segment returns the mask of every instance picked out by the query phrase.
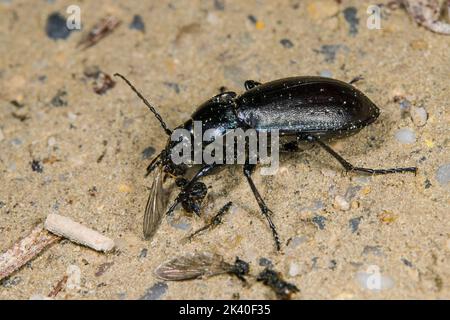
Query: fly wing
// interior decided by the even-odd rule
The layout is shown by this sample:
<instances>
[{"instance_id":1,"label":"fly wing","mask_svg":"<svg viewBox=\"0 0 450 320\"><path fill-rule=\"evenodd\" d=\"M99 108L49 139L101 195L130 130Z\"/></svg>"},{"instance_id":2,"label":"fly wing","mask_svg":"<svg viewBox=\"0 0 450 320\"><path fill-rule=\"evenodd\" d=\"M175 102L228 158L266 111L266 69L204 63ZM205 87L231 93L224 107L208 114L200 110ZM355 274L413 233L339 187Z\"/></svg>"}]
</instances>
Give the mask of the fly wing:
<instances>
[{"instance_id":1,"label":"fly wing","mask_svg":"<svg viewBox=\"0 0 450 320\"><path fill-rule=\"evenodd\" d=\"M162 166L160 165L153 173L153 180L144 214L143 231L145 239L148 239L152 237L156 231L161 221L165 211L165 193L162 186L163 182L163 173Z\"/></svg>"},{"instance_id":2,"label":"fly wing","mask_svg":"<svg viewBox=\"0 0 450 320\"><path fill-rule=\"evenodd\" d=\"M176 281L193 279L221 274L229 272L231 266L227 263L223 261L223 257L217 254L208 252L201 252L197 253L192 253L177 257L162 264L155 269L155 275L159 278L163 280Z\"/></svg>"}]
</instances>

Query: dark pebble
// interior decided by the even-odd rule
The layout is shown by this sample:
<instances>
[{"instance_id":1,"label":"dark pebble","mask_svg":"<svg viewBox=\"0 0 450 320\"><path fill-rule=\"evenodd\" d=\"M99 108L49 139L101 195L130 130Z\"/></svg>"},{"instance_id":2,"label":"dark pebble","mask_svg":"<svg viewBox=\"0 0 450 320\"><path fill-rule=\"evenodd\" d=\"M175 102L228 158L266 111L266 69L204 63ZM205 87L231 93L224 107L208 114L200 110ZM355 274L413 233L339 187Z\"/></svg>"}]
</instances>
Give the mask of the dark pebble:
<instances>
[{"instance_id":1,"label":"dark pebble","mask_svg":"<svg viewBox=\"0 0 450 320\"><path fill-rule=\"evenodd\" d=\"M16 277L12 277L4 279L1 282L1 286L5 287L6 288L10 288L19 284L22 282L22 278L18 276L14 276Z\"/></svg>"},{"instance_id":2,"label":"dark pebble","mask_svg":"<svg viewBox=\"0 0 450 320\"><path fill-rule=\"evenodd\" d=\"M146 148L142 151L142 159L144 160L149 158L155 153L155 149L151 146L150 146Z\"/></svg>"},{"instance_id":3,"label":"dark pebble","mask_svg":"<svg viewBox=\"0 0 450 320\"><path fill-rule=\"evenodd\" d=\"M67 100L65 99L67 95L67 93L65 90L61 90L61 88L53 98L52 97L51 103L53 106L58 107L66 106L67 104Z\"/></svg>"},{"instance_id":4,"label":"dark pebble","mask_svg":"<svg viewBox=\"0 0 450 320\"><path fill-rule=\"evenodd\" d=\"M147 248L143 248L140 253L139 258L146 258L147 256L148 250Z\"/></svg>"},{"instance_id":5,"label":"dark pebble","mask_svg":"<svg viewBox=\"0 0 450 320\"><path fill-rule=\"evenodd\" d=\"M254 24L256 24L258 20L257 19L256 17L252 15L248 15L248 17L249 21L253 23Z\"/></svg>"},{"instance_id":6,"label":"dark pebble","mask_svg":"<svg viewBox=\"0 0 450 320\"><path fill-rule=\"evenodd\" d=\"M6 206L6 203L2 201L0 201L0 209L1 209Z\"/></svg>"},{"instance_id":7,"label":"dark pebble","mask_svg":"<svg viewBox=\"0 0 450 320\"><path fill-rule=\"evenodd\" d=\"M36 160L33 160L31 163L31 167L34 172L42 173L43 171L43 167L40 161Z\"/></svg>"},{"instance_id":8,"label":"dark pebble","mask_svg":"<svg viewBox=\"0 0 450 320\"><path fill-rule=\"evenodd\" d=\"M426 179L425 182L424 188L427 189L429 189L432 185L429 179Z\"/></svg>"},{"instance_id":9,"label":"dark pebble","mask_svg":"<svg viewBox=\"0 0 450 320\"><path fill-rule=\"evenodd\" d=\"M214 0L214 7L216 10L223 11L225 10L225 5L224 0Z\"/></svg>"},{"instance_id":10,"label":"dark pebble","mask_svg":"<svg viewBox=\"0 0 450 320\"><path fill-rule=\"evenodd\" d=\"M144 32L145 32L145 25L143 21L141 16L139 15L134 15L133 19L129 26L130 29L133 29L138 30Z\"/></svg>"},{"instance_id":11,"label":"dark pebble","mask_svg":"<svg viewBox=\"0 0 450 320\"><path fill-rule=\"evenodd\" d=\"M180 88L178 84L173 82L164 82L164 84L168 87L172 89L178 94L180 93Z\"/></svg>"},{"instance_id":12,"label":"dark pebble","mask_svg":"<svg viewBox=\"0 0 450 320\"><path fill-rule=\"evenodd\" d=\"M65 39L69 37L72 31L68 29L66 23L66 18L57 12L54 12L48 16L46 26L46 33L48 37L55 40L60 39Z\"/></svg>"},{"instance_id":13,"label":"dark pebble","mask_svg":"<svg viewBox=\"0 0 450 320\"><path fill-rule=\"evenodd\" d=\"M349 220L349 225L353 233L354 233L359 230L358 229L362 218L363 217L356 217L358 218L353 218Z\"/></svg>"},{"instance_id":14,"label":"dark pebble","mask_svg":"<svg viewBox=\"0 0 450 320\"><path fill-rule=\"evenodd\" d=\"M348 51L348 47L341 45L337 44L335 45L322 45L320 49L321 50L314 49L315 52L324 55L325 61L326 62L331 63L335 61L336 56L337 52L341 49Z\"/></svg>"},{"instance_id":15,"label":"dark pebble","mask_svg":"<svg viewBox=\"0 0 450 320\"><path fill-rule=\"evenodd\" d=\"M319 228L321 230L323 230L325 227L325 222L327 219L325 217L321 216L317 215L319 216L316 216L312 218L312 222L316 224Z\"/></svg>"},{"instance_id":16,"label":"dark pebble","mask_svg":"<svg viewBox=\"0 0 450 320\"><path fill-rule=\"evenodd\" d=\"M146 290L145 294L139 299L142 300L157 300L161 298L166 292L168 289L168 285L164 282L158 282L153 285L153 286Z\"/></svg>"},{"instance_id":17,"label":"dark pebble","mask_svg":"<svg viewBox=\"0 0 450 320\"><path fill-rule=\"evenodd\" d=\"M337 264L336 260L330 260L329 268L334 271L336 268Z\"/></svg>"},{"instance_id":18,"label":"dark pebble","mask_svg":"<svg viewBox=\"0 0 450 320\"><path fill-rule=\"evenodd\" d=\"M263 257L259 259L259 265L265 267L272 268L274 267L273 263L268 259Z\"/></svg>"},{"instance_id":19,"label":"dark pebble","mask_svg":"<svg viewBox=\"0 0 450 320\"><path fill-rule=\"evenodd\" d=\"M280 41L280 42L283 46L284 48L288 48L288 49L293 47L294 45L291 40L287 39L283 39L281 40Z\"/></svg>"},{"instance_id":20,"label":"dark pebble","mask_svg":"<svg viewBox=\"0 0 450 320\"><path fill-rule=\"evenodd\" d=\"M359 19L357 17L357 9L354 7L348 7L343 10L345 20L349 23L349 27L350 27L349 33L351 36L355 36L358 32Z\"/></svg>"},{"instance_id":21,"label":"dark pebble","mask_svg":"<svg viewBox=\"0 0 450 320\"><path fill-rule=\"evenodd\" d=\"M413 264L408 260L404 258L401 258L401 260L405 265L409 267L413 267Z\"/></svg>"}]
</instances>

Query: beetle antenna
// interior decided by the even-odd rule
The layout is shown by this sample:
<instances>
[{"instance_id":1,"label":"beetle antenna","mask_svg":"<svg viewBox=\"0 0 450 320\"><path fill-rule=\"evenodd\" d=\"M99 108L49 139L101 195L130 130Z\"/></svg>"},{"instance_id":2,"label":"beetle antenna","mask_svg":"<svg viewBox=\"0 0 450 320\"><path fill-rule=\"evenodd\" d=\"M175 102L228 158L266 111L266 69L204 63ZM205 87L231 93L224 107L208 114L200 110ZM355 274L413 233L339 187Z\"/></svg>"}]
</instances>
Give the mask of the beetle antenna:
<instances>
[{"instance_id":1,"label":"beetle antenna","mask_svg":"<svg viewBox=\"0 0 450 320\"><path fill-rule=\"evenodd\" d=\"M160 123L166 134L170 136L172 132L167 126L160 115L156 110L140 92L133 86L129 80L122 75L118 73L116 73L113 75L122 78L128 85L137 95L144 103L150 110L155 116Z\"/></svg>"}]
</instances>

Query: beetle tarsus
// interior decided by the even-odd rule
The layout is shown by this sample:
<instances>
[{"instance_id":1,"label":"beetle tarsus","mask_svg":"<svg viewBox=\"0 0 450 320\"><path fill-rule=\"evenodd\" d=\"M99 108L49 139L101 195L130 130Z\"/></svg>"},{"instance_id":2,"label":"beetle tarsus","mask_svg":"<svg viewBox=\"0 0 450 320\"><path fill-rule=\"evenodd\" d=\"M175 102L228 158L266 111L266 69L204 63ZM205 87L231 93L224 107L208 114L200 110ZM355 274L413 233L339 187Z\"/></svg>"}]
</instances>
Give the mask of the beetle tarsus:
<instances>
[{"instance_id":1,"label":"beetle tarsus","mask_svg":"<svg viewBox=\"0 0 450 320\"><path fill-rule=\"evenodd\" d=\"M308 140L317 144L331 155L343 166L346 171L352 171L371 174L382 174L399 173L412 172L416 174L418 168L414 167L397 168L381 169L375 169L360 167L356 167L351 164L330 147L318 138L314 136L308 136Z\"/></svg>"},{"instance_id":2,"label":"beetle tarsus","mask_svg":"<svg viewBox=\"0 0 450 320\"><path fill-rule=\"evenodd\" d=\"M364 80L364 77L361 75L355 77L348 83L350 84L354 85L353 84L362 80Z\"/></svg>"},{"instance_id":3,"label":"beetle tarsus","mask_svg":"<svg viewBox=\"0 0 450 320\"><path fill-rule=\"evenodd\" d=\"M268 222L273 235L274 240L276 245L277 251L281 251L281 243L275 226L271 218L272 212L266 205L260 194L257 189L251 177L255 164L250 164L246 163L243 168L243 172L246 177L252 191L257 201L261 211L264 216Z\"/></svg>"}]
</instances>

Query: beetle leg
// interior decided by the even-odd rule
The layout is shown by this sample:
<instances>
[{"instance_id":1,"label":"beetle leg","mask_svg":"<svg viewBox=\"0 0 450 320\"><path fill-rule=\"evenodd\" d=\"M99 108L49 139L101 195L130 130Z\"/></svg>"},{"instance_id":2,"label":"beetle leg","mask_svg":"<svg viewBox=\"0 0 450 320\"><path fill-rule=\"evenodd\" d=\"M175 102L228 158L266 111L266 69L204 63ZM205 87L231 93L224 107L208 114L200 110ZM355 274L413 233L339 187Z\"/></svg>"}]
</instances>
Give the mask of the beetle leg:
<instances>
[{"instance_id":1,"label":"beetle leg","mask_svg":"<svg viewBox=\"0 0 450 320\"><path fill-rule=\"evenodd\" d=\"M246 163L243 168L243 172L247 180L254 195L262 213L268 222L272 232L275 242L277 250L278 251L280 250L281 246L278 233L277 234L276 228L272 220L270 215L272 212L266 205L260 194L257 189L251 177L251 175L255 167L255 164L250 164Z\"/></svg>"},{"instance_id":2,"label":"beetle leg","mask_svg":"<svg viewBox=\"0 0 450 320\"><path fill-rule=\"evenodd\" d=\"M261 85L261 83L253 80L247 80L246 82L245 80L244 86L246 90L249 90L257 86Z\"/></svg>"},{"instance_id":3,"label":"beetle leg","mask_svg":"<svg viewBox=\"0 0 450 320\"><path fill-rule=\"evenodd\" d=\"M364 173L375 174L385 174L394 173L411 172L416 173L418 168L414 167L396 168L384 169L375 169L359 167L356 167L347 161L330 147L324 143L318 138L314 136L307 136L308 141L314 142L316 143L335 158L344 168L347 171L355 171Z\"/></svg>"},{"instance_id":4,"label":"beetle leg","mask_svg":"<svg viewBox=\"0 0 450 320\"><path fill-rule=\"evenodd\" d=\"M349 83L349 84L353 84L361 80L364 80L364 77L361 75L354 77Z\"/></svg>"}]
</instances>

